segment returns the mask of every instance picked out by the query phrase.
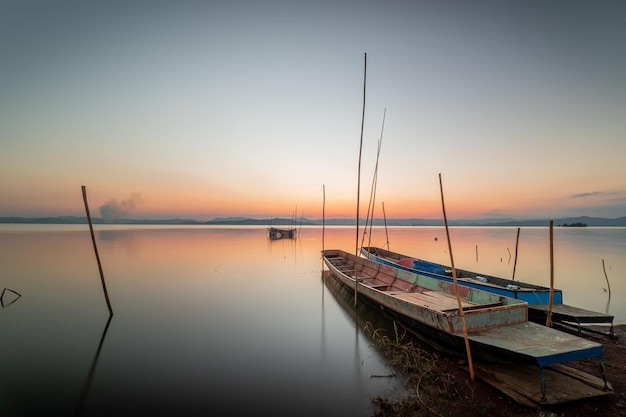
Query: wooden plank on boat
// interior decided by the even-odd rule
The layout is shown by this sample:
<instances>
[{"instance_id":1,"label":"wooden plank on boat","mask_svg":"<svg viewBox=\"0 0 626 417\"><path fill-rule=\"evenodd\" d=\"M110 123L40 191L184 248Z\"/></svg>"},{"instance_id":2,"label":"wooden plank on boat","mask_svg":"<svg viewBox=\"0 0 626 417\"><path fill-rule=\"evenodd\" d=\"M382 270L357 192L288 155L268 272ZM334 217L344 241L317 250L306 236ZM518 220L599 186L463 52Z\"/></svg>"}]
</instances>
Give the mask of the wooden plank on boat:
<instances>
[{"instance_id":1,"label":"wooden plank on boat","mask_svg":"<svg viewBox=\"0 0 626 417\"><path fill-rule=\"evenodd\" d=\"M614 392L612 386L607 382L606 389L603 379L579 371L573 368L560 364L544 368L545 382L545 397L542 393L541 369L531 365L519 365L496 363L479 363L474 365L476 376L487 383L498 389L519 403L535 407L542 405L553 405L582 399L611 394Z\"/></svg>"},{"instance_id":2,"label":"wooden plank on boat","mask_svg":"<svg viewBox=\"0 0 626 417\"><path fill-rule=\"evenodd\" d=\"M423 306L432 309L440 311L458 309L458 300L443 293L430 291L426 291L424 292L397 293L391 294L395 297L411 303ZM466 307L474 305L474 303L463 301L461 306Z\"/></svg>"}]
</instances>

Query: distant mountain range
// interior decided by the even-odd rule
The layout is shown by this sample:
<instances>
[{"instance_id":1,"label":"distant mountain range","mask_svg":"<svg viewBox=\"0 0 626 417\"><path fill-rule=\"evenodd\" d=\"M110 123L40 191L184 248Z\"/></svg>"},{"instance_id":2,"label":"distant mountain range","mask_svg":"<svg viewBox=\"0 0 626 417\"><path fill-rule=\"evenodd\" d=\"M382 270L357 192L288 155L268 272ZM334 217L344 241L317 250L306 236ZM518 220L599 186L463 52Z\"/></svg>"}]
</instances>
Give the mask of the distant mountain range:
<instances>
[{"instance_id":1,"label":"distant mountain range","mask_svg":"<svg viewBox=\"0 0 626 417\"><path fill-rule=\"evenodd\" d=\"M553 220L555 226L586 227L626 227L626 216L612 219L582 216L554 219L515 219L489 218L477 220L449 220L448 225L456 226L548 226L550 221ZM294 225L294 220L281 218L263 219L258 219L242 217L227 217L204 221L177 218L160 220L150 219L121 219L110 222L104 222L102 218L92 218L92 224L134 224L157 225L269 225L279 226ZM35 224L87 224L87 218L83 216L59 216L57 217L0 217L0 223ZM373 225L402 226L444 226L443 219L425 219L412 218L408 219L386 219L374 219ZM309 219L303 218L295 220L295 225L344 225L348 226L357 224L354 219ZM360 219L359 224L364 225L366 220Z\"/></svg>"}]
</instances>

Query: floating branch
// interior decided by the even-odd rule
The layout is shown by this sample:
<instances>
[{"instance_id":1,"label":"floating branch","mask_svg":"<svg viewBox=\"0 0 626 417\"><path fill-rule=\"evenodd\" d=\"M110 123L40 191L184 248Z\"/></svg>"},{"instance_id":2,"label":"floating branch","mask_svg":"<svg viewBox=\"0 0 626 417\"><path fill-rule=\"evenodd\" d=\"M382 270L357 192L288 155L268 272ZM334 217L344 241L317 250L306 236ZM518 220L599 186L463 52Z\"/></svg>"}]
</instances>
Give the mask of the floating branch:
<instances>
[{"instance_id":1,"label":"floating branch","mask_svg":"<svg viewBox=\"0 0 626 417\"><path fill-rule=\"evenodd\" d=\"M21 296L22 295L13 290L6 288L4 288L1 295L0 296L0 305L4 308L9 306L17 301ZM10 302L5 305L4 300L4 296L7 291L8 291L16 295L17 296L10 301Z\"/></svg>"}]
</instances>

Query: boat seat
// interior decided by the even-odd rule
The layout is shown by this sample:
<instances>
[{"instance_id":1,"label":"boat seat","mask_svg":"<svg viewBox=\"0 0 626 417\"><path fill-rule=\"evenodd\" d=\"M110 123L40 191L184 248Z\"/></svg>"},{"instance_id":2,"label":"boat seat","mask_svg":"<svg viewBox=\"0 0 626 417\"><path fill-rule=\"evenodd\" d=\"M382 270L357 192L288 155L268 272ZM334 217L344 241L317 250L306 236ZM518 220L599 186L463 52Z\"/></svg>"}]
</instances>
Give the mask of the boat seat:
<instances>
[{"instance_id":1,"label":"boat seat","mask_svg":"<svg viewBox=\"0 0 626 417\"><path fill-rule=\"evenodd\" d=\"M377 284L369 285L369 287L376 289L385 288L389 287L389 284L385 283L383 284Z\"/></svg>"},{"instance_id":2,"label":"boat seat","mask_svg":"<svg viewBox=\"0 0 626 417\"><path fill-rule=\"evenodd\" d=\"M502 301L498 301L500 302L489 303L491 304L485 304L465 306L463 307L463 311L468 311L480 309L502 306L504 305ZM458 311L458 307L453 309L445 310L445 312L449 312Z\"/></svg>"}]
</instances>

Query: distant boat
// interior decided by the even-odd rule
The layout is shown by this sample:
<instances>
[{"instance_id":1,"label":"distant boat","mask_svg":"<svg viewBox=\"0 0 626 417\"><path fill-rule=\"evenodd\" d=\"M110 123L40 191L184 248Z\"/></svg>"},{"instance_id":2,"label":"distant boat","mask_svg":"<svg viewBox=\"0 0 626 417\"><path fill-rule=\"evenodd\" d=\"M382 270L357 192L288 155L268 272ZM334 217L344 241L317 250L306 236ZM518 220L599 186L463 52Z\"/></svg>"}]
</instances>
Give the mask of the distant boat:
<instances>
[{"instance_id":1,"label":"distant boat","mask_svg":"<svg viewBox=\"0 0 626 417\"><path fill-rule=\"evenodd\" d=\"M549 305L550 288L533 284L488 275L457 268L456 273L458 284L467 287L479 289L500 295L524 301L529 304L529 320L545 324ZM362 247L361 254L367 258L388 265L408 271L424 274L446 282L453 282L451 267L412 257L376 247ZM563 304L562 290L553 289L552 322L565 326L575 328L579 331L584 330L598 333L597 330L583 327L582 324L610 324L608 333L612 336L614 335L613 322L614 316L587 310Z\"/></svg>"},{"instance_id":2,"label":"distant boat","mask_svg":"<svg viewBox=\"0 0 626 417\"><path fill-rule=\"evenodd\" d=\"M440 350L459 355L465 353L465 339L456 292L460 298L472 355L482 362L476 366L478 376L502 390L517 401L525 403L554 404L613 393L613 389L606 380L602 359L602 344L528 321L528 303L475 288L463 287L423 274L418 274L360 257L341 250L322 250L323 261L329 269L333 280L350 289L356 288L357 294L413 331L416 335ZM564 363L586 359L598 359L602 373L601 378L569 367Z\"/></svg>"},{"instance_id":3,"label":"distant boat","mask_svg":"<svg viewBox=\"0 0 626 417\"><path fill-rule=\"evenodd\" d=\"M269 238L273 240L282 239L295 239L297 231L296 228L284 229L277 228L273 227L268 227L268 234Z\"/></svg>"}]
</instances>

